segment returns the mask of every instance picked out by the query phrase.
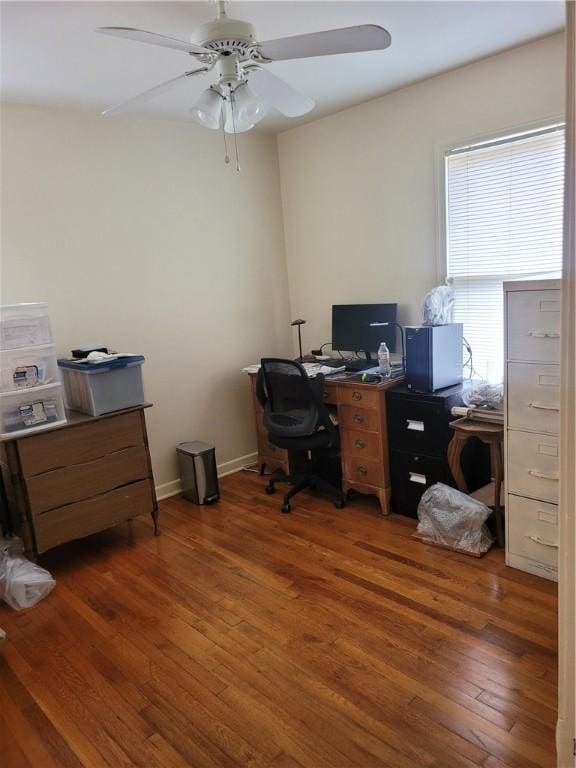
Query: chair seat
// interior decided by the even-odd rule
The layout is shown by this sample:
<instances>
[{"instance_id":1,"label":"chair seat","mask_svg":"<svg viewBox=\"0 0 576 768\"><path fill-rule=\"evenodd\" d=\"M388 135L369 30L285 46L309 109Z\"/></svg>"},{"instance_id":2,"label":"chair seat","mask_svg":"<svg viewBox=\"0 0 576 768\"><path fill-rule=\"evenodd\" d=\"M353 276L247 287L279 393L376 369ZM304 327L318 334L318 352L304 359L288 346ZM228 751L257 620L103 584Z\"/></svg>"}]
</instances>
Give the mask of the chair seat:
<instances>
[{"instance_id":1,"label":"chair seat","mask_svg":"<svg viewBox=\"0 0 576 768\"><path fill-rule=\"evenodd\" d=\"M329 447L331 439L329 433L323 429L308 436L298 437L286 437L269 433L268 438L271 443L277 447L293 451L311 451Z\"/></svg>"}]
</instances>

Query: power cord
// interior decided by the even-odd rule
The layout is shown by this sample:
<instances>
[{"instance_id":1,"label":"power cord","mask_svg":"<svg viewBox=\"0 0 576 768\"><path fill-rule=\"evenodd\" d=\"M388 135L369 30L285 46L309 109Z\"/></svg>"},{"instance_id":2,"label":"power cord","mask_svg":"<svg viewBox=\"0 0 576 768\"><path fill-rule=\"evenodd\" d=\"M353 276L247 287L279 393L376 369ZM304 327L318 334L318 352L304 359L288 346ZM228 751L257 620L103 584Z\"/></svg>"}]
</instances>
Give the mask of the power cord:
<instances>
[{"instance_id":1,"label":"power cord","mask_svg":"<svg viewBox=\"0 0 576 768\"><path fill-rule=\"evenodd\" d=\"M482 377L475 369L473 365L473 354L472 349L469 343L465 337L463 337L463 344L468 354L468 358L463 364L463 369L469 367L469 373L468 377L470 381L474 375L482 380Z\"/></svg>"}]
</instances>

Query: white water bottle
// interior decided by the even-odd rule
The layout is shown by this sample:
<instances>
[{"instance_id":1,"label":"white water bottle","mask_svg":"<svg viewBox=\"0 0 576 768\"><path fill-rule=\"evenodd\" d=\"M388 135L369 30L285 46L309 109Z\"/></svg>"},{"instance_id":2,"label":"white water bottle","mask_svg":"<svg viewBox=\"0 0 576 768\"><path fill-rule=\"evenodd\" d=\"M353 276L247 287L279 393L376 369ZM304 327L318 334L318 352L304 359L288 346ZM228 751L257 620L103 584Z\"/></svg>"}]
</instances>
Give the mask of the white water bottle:
<instances>
[{"instance_id":1,"label":"white water bottle","mask_svg":"<svg viewBox=\"0 0 576 768\"><path fill-rule=\"evenodd\" d=\"M390 357L389 349L384 341L379 345L378 354L379 374L386 378L389 378L391 374Z\"/></svg>"}]
</instances>

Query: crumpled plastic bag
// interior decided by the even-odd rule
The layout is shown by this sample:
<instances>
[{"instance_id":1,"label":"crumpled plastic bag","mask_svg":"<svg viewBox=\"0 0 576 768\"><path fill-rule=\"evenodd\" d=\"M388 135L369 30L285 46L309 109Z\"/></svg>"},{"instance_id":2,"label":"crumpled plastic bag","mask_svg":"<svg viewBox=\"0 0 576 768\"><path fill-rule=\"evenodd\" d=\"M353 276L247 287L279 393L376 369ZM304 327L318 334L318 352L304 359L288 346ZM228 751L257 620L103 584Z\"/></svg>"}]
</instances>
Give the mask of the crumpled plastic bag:
<instances>
[{"instance_id":1,"label":"crumpled plastic bag","mask_svg":"<svg viewBox=\"0 0 576 768\"><path fill-rule=\"evenodd\" d=\"M439 286L431 290L425 295L423 305L423 325L428 326L446 325L453 322L454 291L452 286L453 282L452 278L447 278L445 285Z\"/></svg>"},{"instance_id":2,"label":"crumpled plastic bag","mask_svg":"<svg viewBox=\"0 0 576 768\"><path fill-rule=\"evenodd\" d=\"M19 610L32 607L49 593L55 587L55 581L47 570L24 558L22 542L15 537L10 539L0 540L0 598L15 610Z\"/></svg>"},{"instance_id":3,"label":"crumpled plastic bag","mask_svg":"<svg viewBox=\"0 0 576 768\"><path fill-rule=\"evenodd\" d=\"M421 539L429 543L444 546L478 556L488 551L493 543L493 539L485 523L491 511L485 504L460 491L441 483L436 483L426 490L420 501L417 512L419 522L417 532Z\"/></svg>"},{"instance_id":4,"label":"crumpled plastic bag","mask_svg":"<svg viewBox=\"0 0 576 768\"><path fill-rule=\"evenodd\" d=\"M465 405L490 409L499 411L503 410L504 392L503 384L492 384L483 380L471 382L462 390L462 399Z\"/></svg>"}]
</instances>

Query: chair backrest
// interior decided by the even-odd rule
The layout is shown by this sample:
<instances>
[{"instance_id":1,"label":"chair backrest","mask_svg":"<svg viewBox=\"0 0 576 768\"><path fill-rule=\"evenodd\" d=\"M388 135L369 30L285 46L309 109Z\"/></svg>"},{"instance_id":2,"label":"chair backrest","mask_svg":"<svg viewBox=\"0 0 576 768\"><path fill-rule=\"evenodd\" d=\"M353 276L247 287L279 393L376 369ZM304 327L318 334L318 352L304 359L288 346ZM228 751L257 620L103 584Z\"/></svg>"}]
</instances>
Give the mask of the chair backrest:
<instances>
[{"instance_id":1,"label":"chair backrest","mask_svg":"<svg viewBox=\"0 0 576 768\"><path fill-rule=\"evenodd\" d=\"M323 400L324 386L324 378L321 374L310 379L301 364L293 360L274 358L263 358L257 381L257 395L264 412L263 417L264 425L269 434L285 437L302 437L311 435L322 427L330 430L331 435L337 434Z\"/></svg>"}]
</instances>

